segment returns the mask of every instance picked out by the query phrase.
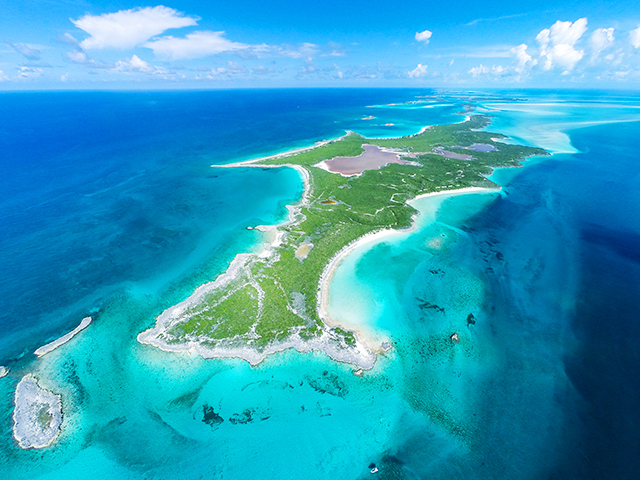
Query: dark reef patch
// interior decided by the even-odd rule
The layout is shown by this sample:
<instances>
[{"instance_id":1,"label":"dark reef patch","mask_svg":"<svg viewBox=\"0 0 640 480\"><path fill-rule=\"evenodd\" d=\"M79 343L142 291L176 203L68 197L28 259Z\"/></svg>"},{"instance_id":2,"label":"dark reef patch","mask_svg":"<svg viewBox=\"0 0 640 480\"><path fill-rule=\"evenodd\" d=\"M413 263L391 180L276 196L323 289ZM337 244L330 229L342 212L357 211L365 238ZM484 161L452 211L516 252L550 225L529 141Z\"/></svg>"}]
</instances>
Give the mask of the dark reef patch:
<instances>
[{"instance_id":1,"label":"dark reef patch","mask_svg":"<svg viewBox=\"0 0 640 480\"><path fill-rule=\"evenodd\" d=\"M202 421L206 424L214 428L219 426L225 420L221 416L214 411L213 407L212 407L207 404L203 404L203 417Z\"/></svg>"},{"instance_id":2,"label":"dark reef patch","mask_svg":"<svg viewBox=\"0 0 640 480\"><path fill-rule=\"evenodd\" d=\"M307 377L307 381L313 389L322 394L328 394L340 397L344 397L347 392L347 386L340 380L336 374L330 373L326 370L325 370L320 378L315 378Z\"/></svg>"}]
</instances>

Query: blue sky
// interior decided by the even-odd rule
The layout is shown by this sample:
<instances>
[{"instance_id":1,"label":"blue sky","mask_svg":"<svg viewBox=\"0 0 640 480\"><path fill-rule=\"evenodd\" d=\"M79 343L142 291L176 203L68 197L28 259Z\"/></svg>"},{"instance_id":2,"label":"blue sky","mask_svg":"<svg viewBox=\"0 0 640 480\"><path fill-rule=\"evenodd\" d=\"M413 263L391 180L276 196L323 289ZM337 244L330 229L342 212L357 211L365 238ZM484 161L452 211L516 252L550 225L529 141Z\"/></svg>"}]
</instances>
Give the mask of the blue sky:
<instances>
[{"instance_id":1,"label":"blue sky","mask_svg":"<svg viewBox=\"0 0 640 480\"><path fill-rule=\"evenodd\" d=\"M384 2L373 0L307 2L280 0L206 2L183 0L149 3L119 1L47 0L3 0L0 4L0 90L63 89L196 88L350 86L393 87L537 87L640 88L640 10L636 0L610 2L508 1L416 1Z\"/></svg>"}]
</instances>

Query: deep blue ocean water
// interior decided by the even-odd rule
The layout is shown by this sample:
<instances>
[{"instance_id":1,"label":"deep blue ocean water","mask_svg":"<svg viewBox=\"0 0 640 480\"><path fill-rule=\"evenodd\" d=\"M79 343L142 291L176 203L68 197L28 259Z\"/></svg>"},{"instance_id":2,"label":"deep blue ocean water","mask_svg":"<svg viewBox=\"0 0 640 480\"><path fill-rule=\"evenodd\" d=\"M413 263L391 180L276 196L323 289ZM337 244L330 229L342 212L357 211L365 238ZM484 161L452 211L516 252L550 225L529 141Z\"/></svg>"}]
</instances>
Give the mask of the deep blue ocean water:
<instances>
[{"instance_id":1,"label":"deep blue ocean water","mask_svg":"<svg viewBox=\"0 0 640 480\"><path fill-rule=\"evenodd\" d=\"M418 131L426 115L406 115L395 126L381 127L379 121L360 119L384 108L365 108L376 103L414 98L415 92L336 91L328 95L313 91L253 91L178 93L4 93L0 98L1 146L0 201L0 290L3 301L0 310L0 362L4 362L58 334L62 323L66 328L76 323L78 313L99 307L100 299L126 285L157 290L207 262L219 262L218 269L257 239L243 228L252 223L273 223L285 214L284 206L300 196L301 187L297 174L291 171L212 171L208 166L299 147L344 134L345 129L360 129L370 134L401 135ZM426 116L437 124L452 118L453 107L443 107Z\"/></svg>"},{"instance_id":2,"label":"deep blue ocean water","mask_svg":"<svg viewBox=\"0 0 640 480\"><path fill-rule=\"evenodd\" d=\"M379 466L379 478L636 478L640 446L638 402L640 279L640 221L636 140L640 134L640 96L577 92L435 92L427 90L276 90L167 93L9 93L0 95L0 362L12 368L9 376L0 380L0 471L4 478L82 479L197 478L366 478L371 461ZM336 273L330 307L333 315L392 340L395 348L361 379L352 375L350 367L316 353L284 352L253 368L239 360L206 360L187 354L170 354L137 343L135 335L152 324L156 315L223 271L237 253L253 250L261 238L245 226L281 221L302 190L295 170L212 169L208 166L301 147L354 130L368 136L395 136L416 133L422 126L460 121L464 103L495 116L490 130L505 133L514 140L548 149L554 156L527 160L525 168L496 171L491 178L504 187L500 193L444 196L421 199L417 230L362 247L347 258ZM35 372L43 385L63 395L65 422L62 434L52 448L23 452L11 437L13 389L26 372ZM31 351L74 327L88 313L97 320L73 341L37 361ZM436 106L391 105L435 94L442 98ZM202 422L210 408L226 420L217 426ZM460 345L449 342L452 332L460 333Z\"/></svg>"}]
</instances>

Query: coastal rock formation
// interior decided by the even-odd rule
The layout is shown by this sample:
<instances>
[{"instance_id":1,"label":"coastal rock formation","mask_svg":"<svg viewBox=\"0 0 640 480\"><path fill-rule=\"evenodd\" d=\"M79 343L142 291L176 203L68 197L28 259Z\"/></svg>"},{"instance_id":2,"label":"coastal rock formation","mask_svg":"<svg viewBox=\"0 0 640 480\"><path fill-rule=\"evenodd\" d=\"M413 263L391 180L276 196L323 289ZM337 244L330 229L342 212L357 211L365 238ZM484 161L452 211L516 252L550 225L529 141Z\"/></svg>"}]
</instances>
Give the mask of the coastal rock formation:
<instances>
[{"instance_id":1,"label":"coastal rock formation","mask_svg":"<svg viewBox=\"0 0 640 480\"><path fill-rule=\"evenodd\" d=\"M60 433L63 418L61 396L44 389L39 386L36 378L29 373L18 383L15 394L15 407L13 417L14 425L12 434L22 449L43 448L52 444Z\"/></svg>"}]
</instances>

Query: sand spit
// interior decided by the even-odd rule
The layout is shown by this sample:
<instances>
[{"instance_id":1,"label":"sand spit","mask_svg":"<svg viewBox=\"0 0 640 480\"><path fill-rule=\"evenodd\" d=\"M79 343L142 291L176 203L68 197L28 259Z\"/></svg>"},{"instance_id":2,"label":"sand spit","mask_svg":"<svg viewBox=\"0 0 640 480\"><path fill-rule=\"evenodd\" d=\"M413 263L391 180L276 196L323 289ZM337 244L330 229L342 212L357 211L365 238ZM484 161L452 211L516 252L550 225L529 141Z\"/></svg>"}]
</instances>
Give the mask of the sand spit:
<instances>
[{"instance_id":1,"label":"sand spit","mask_svg":"<svg viewBox=\"0 0 640 480\"><path fill-rule=\"evenodd\" d=\"M89 326L92 321L92 317L85 317L78 326L74 330L51 342L37 349L34 353L36 356L40 357L49 353L72 339L76 335L83 330Z\"/></svg>"},{"instance_id":2,"label":"sand spit","mask_svg":"<svg viewBox=\"0 0 640 480\"><path fill-rule=\"evenodd\" d=\"M29 373L18 383L15 393L15 407L13 415L14 426L12 434L22 449L44 448L52 444L59 435L63 418L61 396L53 393L40 387L36 378Z\"/></svg>"},{"instance_id":3,"label":"sand spit","mask_svg":"<svg viewBox=\"0 0 640 480\"><path fill-rule=\"evenodd\" d=\"M339 141L350 135L355 134L353 131L346 131L344 136L333 139L320 141L309 147L304 147L272 155L255 158L249 160L227 164L216 165L218 164L211 165L211 167L232 168L252 165L257 162L268 160L282 159L301 153L335 142ZM261 169L270 165L260 165ZM276 167L280 167L284 165L279 165Z\"/></svg>"}]
</instances>

